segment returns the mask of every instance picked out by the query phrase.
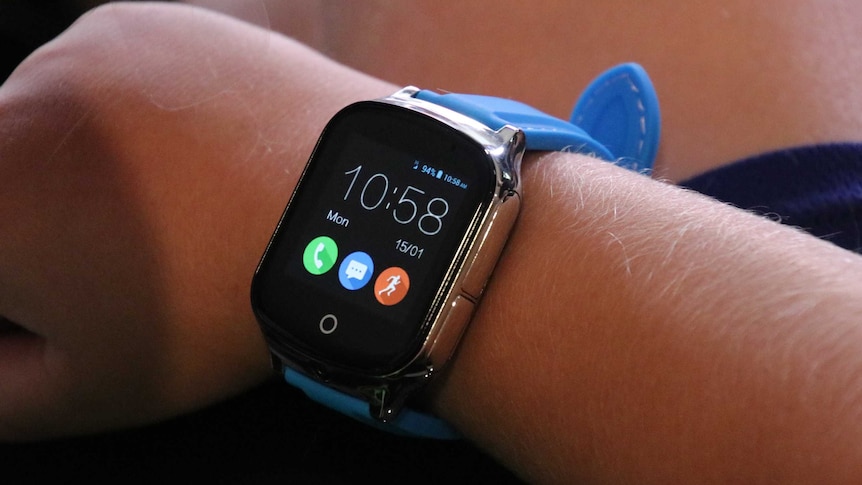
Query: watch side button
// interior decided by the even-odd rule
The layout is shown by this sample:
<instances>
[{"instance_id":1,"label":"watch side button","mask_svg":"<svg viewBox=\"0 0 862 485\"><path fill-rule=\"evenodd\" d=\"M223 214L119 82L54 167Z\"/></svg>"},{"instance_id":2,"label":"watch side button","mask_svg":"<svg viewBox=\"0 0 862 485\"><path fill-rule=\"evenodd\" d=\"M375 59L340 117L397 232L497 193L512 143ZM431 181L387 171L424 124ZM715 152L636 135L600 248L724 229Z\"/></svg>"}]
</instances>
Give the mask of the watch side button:
<instances>
[{"instance_id":1,"label":"watch side button","mask_svg":"<svg viewBox=\"0 0 862 485\"><path fill-rule=\"evenodd\" d=\"M444 320L439 330L434 336L433 349L431 356L432 365L436 368L441 368L450 358L470 320L475 308L475 304L459 294L450 304Z\"/></svg>"}]
</instances>

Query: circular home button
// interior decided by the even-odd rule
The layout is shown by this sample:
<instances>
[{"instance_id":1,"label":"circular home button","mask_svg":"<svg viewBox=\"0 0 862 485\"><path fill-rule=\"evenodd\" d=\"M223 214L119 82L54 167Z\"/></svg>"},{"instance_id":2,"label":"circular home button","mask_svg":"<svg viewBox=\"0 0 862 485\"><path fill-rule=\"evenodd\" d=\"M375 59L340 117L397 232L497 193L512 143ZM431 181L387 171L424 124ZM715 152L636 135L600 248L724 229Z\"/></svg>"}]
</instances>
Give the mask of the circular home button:
<instances>
[{"instance_id":1,"label":"circular home button","mask_svg":"<svg viewBox=\"0 0 862 485\"><path fill-rule=\"evenodd\" d=\"M338 320L336 316L332 314L327 314L322 317L319 322L319 328L320 332L326 335L332 334L336 329L338 325Z\"/></svg>"}]
</instances>

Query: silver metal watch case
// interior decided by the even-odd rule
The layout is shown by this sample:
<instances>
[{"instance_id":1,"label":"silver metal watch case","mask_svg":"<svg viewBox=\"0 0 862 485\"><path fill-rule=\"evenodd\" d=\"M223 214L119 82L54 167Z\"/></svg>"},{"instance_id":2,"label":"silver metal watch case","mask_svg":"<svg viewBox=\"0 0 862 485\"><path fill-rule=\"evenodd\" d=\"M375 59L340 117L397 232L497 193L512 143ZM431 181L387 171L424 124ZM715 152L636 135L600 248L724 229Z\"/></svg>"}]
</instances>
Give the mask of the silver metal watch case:
<instances>
[{"instance_id":1,"label":"silver metal watch case","mask_svg":"<svg viewBox=\"0 0 862 485\"><path fill-rule=\"evenodd\" d=\"M253 307L272 351L274 366L279 369L288 366L340 391L368 401L372 415L384 422L396 415L409 396L422 387L443 368L452 355L469 322L512 229L520 208L520 165L525 149L525 137L523 131L508 125L496 131L469 117L438 105L413 98L418 88L407 87L390 96L369 102L391 105L420 114L465 134L483 149L490 168L495 172L496 183L493 192L481 211L475 211L466 231L461 235L455 257L451 261L422 325L427 329L423 342L416 352L399 367L378 373L367 373L330 361L323 361L283 339L273 320L260 300L261 269L276 247L276 237L305 178L307 167L258 266L252 287Z\"/></svg>"}]
</instances>

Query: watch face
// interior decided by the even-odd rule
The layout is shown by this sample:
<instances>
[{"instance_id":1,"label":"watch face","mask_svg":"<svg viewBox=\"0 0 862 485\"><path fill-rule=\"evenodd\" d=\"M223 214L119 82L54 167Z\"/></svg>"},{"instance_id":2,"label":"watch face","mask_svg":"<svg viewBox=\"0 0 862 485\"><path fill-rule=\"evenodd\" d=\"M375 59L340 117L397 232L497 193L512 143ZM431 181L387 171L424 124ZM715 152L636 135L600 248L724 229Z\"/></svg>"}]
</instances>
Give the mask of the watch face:
<instances>
[{"instance_id":1,"label":"watch face","mask_svg":"<svg viewBox=\"0 0 862 485\"><path fill-rule=\"evenodd\" d=\"M381 103L366 102L350 106L338 114L326 128L259 267L252 286L252 303L269 341L282 353L358 372L384 374L401 368L419 351L466 249L466 244L493 197L496 177L493 163L480 145L456 130L423 115Z\"/></svg>"}]
</instances>

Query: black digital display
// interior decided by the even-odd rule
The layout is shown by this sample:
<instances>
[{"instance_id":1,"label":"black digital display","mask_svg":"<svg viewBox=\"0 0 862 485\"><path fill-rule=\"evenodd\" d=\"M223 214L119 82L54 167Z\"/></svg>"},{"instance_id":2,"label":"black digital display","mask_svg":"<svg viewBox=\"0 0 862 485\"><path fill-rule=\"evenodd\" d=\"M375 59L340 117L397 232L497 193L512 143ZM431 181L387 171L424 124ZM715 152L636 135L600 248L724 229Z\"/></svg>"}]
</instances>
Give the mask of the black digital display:
<instances>
[{"instance_id":1,"label":"black digital display","mask_svg":"<svg viewBox=\"0 0 862 485\"><path fill-rule=\"evenodd\" d=\"M447 291L453 262L462 256L464 235L473 232L493 195L495 180L494 166L482 148L461 132L418 113L380 103L366 102L350 106L334 117L321 138L255 276L252 291L253 306L265 330L283 352L357 371L383 374L399 369L420 347L431 323L430 318Z\"/></svg>"}]
</instances>

